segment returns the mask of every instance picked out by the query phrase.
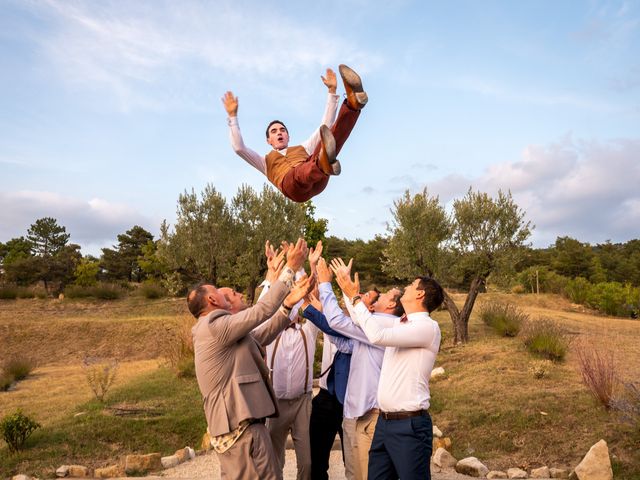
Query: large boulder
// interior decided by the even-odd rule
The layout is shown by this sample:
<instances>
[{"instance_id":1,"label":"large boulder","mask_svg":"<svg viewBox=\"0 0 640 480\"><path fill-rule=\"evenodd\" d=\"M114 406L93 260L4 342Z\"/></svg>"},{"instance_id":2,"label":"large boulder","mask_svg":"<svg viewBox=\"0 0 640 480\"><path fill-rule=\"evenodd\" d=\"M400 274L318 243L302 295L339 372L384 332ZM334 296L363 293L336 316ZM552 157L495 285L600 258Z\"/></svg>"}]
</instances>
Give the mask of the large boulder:
<instances>
[{"instance_id":1,"label":"large boulder","mask_svg":"<svg viewBox=\"0 0 640 480\"><path fill-rule=\"evenodd\" d=\"M607 444L603 439L592 446L578 466L575 469L571 476L579 480L613 480L613 474Z\"/></svg>"},{"instance_id":2,"label":"large boulder","mask_svg":"<svg viewBox=\"0 0 640 480\"><path fill-rule=\"evenodd\" d=\"M150 453L152 454L140 455L127 455L125 461L125 473L128 475L138 475L146 473L150 471L162 470L161 453Z\"/></svg>"},{"instance_id":3,"label":"large boulder","mask_svg":"<svg viewBox=\"0 0 640 480\"><path fill-rule=\"evenodd\" d=\"M526 479L529 477L528 476L527 472L519 468L509 468L507 471L507 475L509 479Z\"/></svg>"},{"instance_id":4,"label":"large boulder","mask_svg":"<svg viewBox=\"0 0 640 480\"><path fill-rule=\"evenodd\" d=\"M435 453L432 460L435 465L442 468L454 468L458 462L446 449L442 448L438 448Z\"/></svg>"},{"instance_id":5,"label":"large boulder","mask_svg":"<svg viewBox=\"0 0 640 480\"><path fill-rule=\"evenodd\" d=\"M461 460L456 464L455 468L456 472L466 475L477 477L485 477L490 470L475 457L468 457Z\"/></svg>"}]
</instances>

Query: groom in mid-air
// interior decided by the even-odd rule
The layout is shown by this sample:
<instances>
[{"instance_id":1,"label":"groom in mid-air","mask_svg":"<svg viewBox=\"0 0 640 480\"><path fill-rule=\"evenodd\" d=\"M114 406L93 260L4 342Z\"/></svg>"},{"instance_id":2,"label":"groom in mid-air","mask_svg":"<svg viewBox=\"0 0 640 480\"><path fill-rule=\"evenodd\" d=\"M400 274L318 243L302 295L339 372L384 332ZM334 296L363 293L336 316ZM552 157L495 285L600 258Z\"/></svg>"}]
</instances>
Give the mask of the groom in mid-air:
<instances>
[{"instance_id":1,"label":"groom in mid-air","mask_svg":"<svg viewBox=\"0 0 640 480\"><path fill-rule=\"evenodd\" d=\"M359 75L346 65L340 65L339 70L347 96L336 117L339 97L336 93L337 83L334 70L326 69L326 76L321 77L328 90L327 104L321 125L306 141L299 145L289 147L289 133L283 122L274 119L267 127L266 132L267 143L273 148L265 157L244 145L237 118L238 100L231 91L226 92L222 101L228 116L232 146L235 152L246 161L260 171L288 198L296 202L305 202L323 191L328 183L330 175L339 175L342 167L336 157L348 137L368 99Z\"/></svg>"}]
</instances>

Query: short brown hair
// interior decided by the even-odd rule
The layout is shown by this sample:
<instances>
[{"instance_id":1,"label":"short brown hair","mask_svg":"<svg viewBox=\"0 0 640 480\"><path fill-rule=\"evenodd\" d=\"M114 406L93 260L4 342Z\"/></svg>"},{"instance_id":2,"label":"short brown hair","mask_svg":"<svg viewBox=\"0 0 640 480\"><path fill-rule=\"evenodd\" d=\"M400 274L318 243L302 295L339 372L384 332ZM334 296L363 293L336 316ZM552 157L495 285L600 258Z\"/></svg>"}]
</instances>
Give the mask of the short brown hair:
<instances>
[{"instance_id":1,"label":"short brown hair","mask_svg":"<svg viewBox=\"0 0 640 480\"><path fill-rule=\"evenodd\" d=\"M423 276L415 277L420 280L417 288L426 292L422 303L429 313L435 311L444 302L444 291L437 281L430 277Z\"/></svg>"}]
</instances>

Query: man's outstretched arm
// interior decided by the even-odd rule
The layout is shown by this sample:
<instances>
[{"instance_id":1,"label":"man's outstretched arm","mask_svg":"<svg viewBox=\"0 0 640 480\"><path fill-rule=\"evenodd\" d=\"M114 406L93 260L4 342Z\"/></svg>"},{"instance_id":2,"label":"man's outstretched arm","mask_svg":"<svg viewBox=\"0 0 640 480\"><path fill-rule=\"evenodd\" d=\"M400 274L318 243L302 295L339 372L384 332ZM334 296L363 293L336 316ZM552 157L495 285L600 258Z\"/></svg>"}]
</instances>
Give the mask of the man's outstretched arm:
<instances>
[{"instance_id":1,"label":"man's outstretched arm","mask_svg":"<svg viewBox=\"0 0 640 480\"><path fill-rule=\"evenodd\" d=\"M335 73L332 69L328 68L325 75L320 77L328 90L328 95L325 109L320 126L321 125L325 125L331 127L336 120L339 102L340 97L336 94L337 86L337 81ZM319 128L314 131L311 137L301 144L310 156L313 153L320 141L320 137Z\"/></svg>"},{"instance_id":2,"label":"man's outstretched arm","mask_svg":"<svg viewBox=\"0 0 640 480\"><path fill-rule=\"evenodd\" d=\"M248 163L253 166L261 172L266 175L266 163L265 158L245 145L241 134L237 116L238 108L238 99L231 91L227 91L222 98L222 102L228 116L228 124L230 128L230 135L232 147L235 153L245 160Z\"/></svg>"}]
</instances>

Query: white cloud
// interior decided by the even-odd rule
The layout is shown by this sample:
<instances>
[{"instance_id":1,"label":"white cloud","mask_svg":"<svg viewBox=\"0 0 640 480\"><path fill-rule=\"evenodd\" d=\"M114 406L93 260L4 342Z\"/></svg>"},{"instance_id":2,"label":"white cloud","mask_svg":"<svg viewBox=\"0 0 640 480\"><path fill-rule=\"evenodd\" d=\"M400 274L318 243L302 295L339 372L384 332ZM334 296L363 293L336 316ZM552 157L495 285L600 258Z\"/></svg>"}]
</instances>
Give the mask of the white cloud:
<instances>
[{"instance_id":1,"label":"white cloud","mask_svg":"<svg viewBox=\"0 0 640 480\"><path fill-rule=\"evenodd\" d=\"M440 196L444 202L462 196L470 185L475 189L495 194L498 189L510 190L519 206L526 210L527 216L536 226L534 241L538 246L546 246L558 236L568 235L590 243L602 242L606 240L623 241L638 237L638 227L640 220L640 139L621 139L604 142L588 141L575 141L568 136L555 143L545 146L530 146L525 149L521 160L489 166L480 177L449 176L430 184L429 191Z\"/></svg>"},{"instance_id":2,"label":"white cloud","mask_svg":"<svg viewBox=\"0 0 640 480\"><path fill-rule=\"evenodd\" d=\"M100 247L109 246L117 243L117 235L124 232L135 225L139 225L157 235L160 220L143 215L131 206L96 198L87 201L46 191L19 191L15 192L0 192L0 242L19 236L25 236L30 225L40 218L49 216L55 218L71 235L70 241L81 245L85 253L98 254Z\"/></svg>"},{"instance_id":3,"label":"white cloud","mask_svg":"<svg viewBox=\"0 0 640 480\"><path fill-rule=\"evenodd\" d=\"M213 82L223 73L249 82L255 75L263 78L271 76L288 77L290 84L283 87L285 91L297 85L299 72L320 72L322 67L337 63L336 59L361 67L375 68L381 62L377 55L359 48L325 23L302 21L286 14L286 10L268 8L260 3L245 5L223 1L212 3L184 1L176 2L85 2L47 0L32 5L34 11L51 19L50 27L34 35L47 57L64 81L82 85L92 90L105 90L116 97L122 109L137 108L164 109L173 102L183 104L189 102L194 109L202 99L193 91Z\"/></svg>"}]
</instances>

